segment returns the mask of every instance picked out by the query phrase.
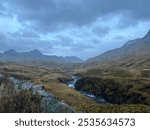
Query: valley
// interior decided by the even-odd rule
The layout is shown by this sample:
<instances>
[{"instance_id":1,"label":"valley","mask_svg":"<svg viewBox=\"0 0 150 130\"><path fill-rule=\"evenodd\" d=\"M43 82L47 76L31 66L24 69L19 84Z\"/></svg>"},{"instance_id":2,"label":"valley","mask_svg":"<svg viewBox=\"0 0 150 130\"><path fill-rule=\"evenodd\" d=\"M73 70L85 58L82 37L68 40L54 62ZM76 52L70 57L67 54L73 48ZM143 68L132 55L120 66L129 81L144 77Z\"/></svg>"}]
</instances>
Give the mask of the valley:
<instances>
[{"instance_id":1,"label":"valley","mask_svg":"<svg viewBox=\"0 0 150 130\"><path fill-rule=\"evenodd\" d=\"M39 84L44 86L46 92L53 94L57 98L58 102L64 103L68 105L75 112L91 112L95 113L106 112L150 112L150 37L150 31L148 34L142 38L137 40L130 41L120 48L106 52L96 57L88 59L87 61L83 61L76 57L65 57L67 58L60 57L56 57L46 56L42 54L37 50L31 51L32 52L21 53L11 50L0 54L0 73L7 75L7 77L12 76L19 80L25 80L34 84ZM2 88L3 84L1 80L0 85ZM47 112L54 112L52 111L44 111Z\"/></svg>"}]
</instances>

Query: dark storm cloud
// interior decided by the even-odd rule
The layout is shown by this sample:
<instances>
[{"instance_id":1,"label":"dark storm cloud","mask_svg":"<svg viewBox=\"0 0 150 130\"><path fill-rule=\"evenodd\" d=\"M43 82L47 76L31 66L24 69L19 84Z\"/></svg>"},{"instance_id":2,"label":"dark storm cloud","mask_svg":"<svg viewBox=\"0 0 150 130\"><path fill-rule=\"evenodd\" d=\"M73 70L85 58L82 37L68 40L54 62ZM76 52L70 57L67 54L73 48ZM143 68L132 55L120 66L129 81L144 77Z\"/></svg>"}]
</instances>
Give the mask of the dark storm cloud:
<instances>
[{"instance_id":1,"label":"dark storm cloud","mask_svg":"<svg viewBox=\"0 0 150 130\"><path fill-rule=\"evenodd\" d=\"M47 31L52 31L56 29L60 29L67 26L72 25L80 26L87 25L91 23L101 17L102 18L107 15L112 14L112 16L118 14L120 14L124 16L121 20L122 27L128 26L128 25L137 23L140 20L145 20L150 19L150 7L149 9L150 1L148 0L123 0L125 1L119 0L67 0L8 0L9 4L11 8L10 10L18 15L18 19L23 22L28 21L31 23L31 26L38 30Z\"/></svg>"}]
</instances>

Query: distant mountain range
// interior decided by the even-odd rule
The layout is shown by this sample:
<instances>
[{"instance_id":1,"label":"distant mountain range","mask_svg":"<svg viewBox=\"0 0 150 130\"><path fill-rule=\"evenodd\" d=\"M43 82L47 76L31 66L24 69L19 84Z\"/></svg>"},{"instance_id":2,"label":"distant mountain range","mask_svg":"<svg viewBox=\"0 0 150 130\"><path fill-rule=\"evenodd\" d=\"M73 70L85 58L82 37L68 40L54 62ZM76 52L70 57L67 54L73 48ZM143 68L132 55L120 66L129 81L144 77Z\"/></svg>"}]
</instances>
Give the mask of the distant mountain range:
<instances>
[{"instance_id":1,"label":"distant mountain range","mask_svg":"<svg viewBox=\"0 0 150 130\"><path fill-rule=\"evenodd\" d=\"M102 54L92 58L88 59L86 62L90 63L93 62L98 62L105 63L109 62L109 64L111 63L117 65L115 66L120 65L128 67L133 65L133 63L135 67L137 65L141 65L145 64L149 66L150 66L150 31L148 31L148 32L143 38L139 38L134 40L129 41L120 48L114 49L106 52Z\"/></svg>"},{"instance_id":2,"label":"distant mountain range","mask_svg":"<svg viewBox=\"0 0 150 130\"><path fill-rule=\"evenodd\" d=\"M84 63L85 66L83 67L93 67L98 66L103 64L104 65L114 66L127 67L139 66L150 67L150 31L148 31L148 32L143 38L139 38L134 40L129 41L126 43L120 48L114 49L106 52L102 54L92 58L90 58L84 62L79 58L74 56L60 57L53 55L55 56L44 55L38 50L36 49L32 51L28 52L18 52L12 49L0 54L0 61L4 61L15 62L23 63L27 64L30 63L32 64L37 62L39 65L42 61L45 64L47 64L47 62L52 62L59 63L59 65L63 63L67 64L65 63ZM52 65L55 66L56 64Z\"/></svg>"},{"instance_id":3,"label":"distant mountain range","mask_svg":"<svg viewBox=\"0 0 150 130\"><path fill-rule=\"evenodd\" d=\"M61 63L61 62L65 63L63 62L68 63L68 62L71 63L79 63L83 61L77 57L74 56L60 57L53 55L55 56L44 55L38 50L36 49L32 51L28 52L18 52L12 49L9 50L4 52L5 53L0 53L0 60L3 61L16 62L37 61L52 62L57 62Z\"/></svg>"}]
</instances>

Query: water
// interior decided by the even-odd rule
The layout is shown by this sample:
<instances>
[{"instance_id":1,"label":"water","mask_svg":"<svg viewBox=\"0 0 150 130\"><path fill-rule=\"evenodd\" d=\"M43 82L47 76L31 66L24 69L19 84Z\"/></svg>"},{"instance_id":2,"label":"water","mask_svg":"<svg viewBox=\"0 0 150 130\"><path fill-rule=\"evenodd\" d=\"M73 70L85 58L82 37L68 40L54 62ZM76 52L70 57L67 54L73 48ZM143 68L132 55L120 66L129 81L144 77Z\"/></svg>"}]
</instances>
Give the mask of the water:
<instances>
[{"instance_id":1,"label":"water","mask_svg":"<svg viewBox=\"0 0 150 130\"><path fill-rule=\"evenodd\" d=\"M86 92L80 91L81 94L99 103L105 103L103 104L109 103L107 101L102 98L98 98L94 95L90 93ZM77 76L72 76L72 80L67 83L69 84L67 84L70 88L75 89L75 83L81 78Z\"/></svg>"},{"instance_id":2,"label":"water","mask_svg":"<svg viewBox=\"0 0 150 130\"><path fill-rule=\"evenodd\" d=\"M77 76L72 76L72 80L68 82L68 86L71 88L75 89L75 83L81 78Z\"/></svg>"}]
</instances>

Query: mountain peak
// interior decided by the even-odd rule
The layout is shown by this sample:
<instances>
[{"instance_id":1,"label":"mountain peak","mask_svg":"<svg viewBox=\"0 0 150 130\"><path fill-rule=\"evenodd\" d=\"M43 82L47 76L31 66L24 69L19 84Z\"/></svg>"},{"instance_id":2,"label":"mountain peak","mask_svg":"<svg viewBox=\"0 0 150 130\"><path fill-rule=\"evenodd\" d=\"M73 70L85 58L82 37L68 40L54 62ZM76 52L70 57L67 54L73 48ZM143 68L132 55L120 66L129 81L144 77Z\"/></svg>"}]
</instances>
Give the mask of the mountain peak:
<instances>
[{"instance_id":1,"label":"mountain peak","mask_svg":"<svg viewBox=\"0 0 150 130\"><path fill-rule=\"evenodd\" d=\"M4 52L5 55L17 55L19 53L17 52L13 49L11 49Z\"/></svg>"},{"instance_id":2,"label":"mountain peak","mask_svg":"<svg viewBox=\"0 0 150 130\"><path fill-rule=\"evenodd\" d=\"M37 55L42 55L42 53L37 49L33 49L35 50L30 51L30 53Z\"/></svg>"},{"instance_id":3,"label":"mountain peak","mask_svg":"<svg viewBox=\"0 0 150 130\"><path fill-rule=\"evenodd\" d=\"M67 62L73 62L76 63L74 62L78 63L83 61L83 60L75 56L67 56L62 58Z\"/></svg>"},{"instance_id":4,"label":"mountain peak","mask_svg":"<svg viewBox=\"0 0 150 130\"><path fill-rule=\"evenodd\" d=\"M150 40L150 29L148 32L144 37L144 39L145 39L149 38Z\"/></svg>"}]
</instances>

